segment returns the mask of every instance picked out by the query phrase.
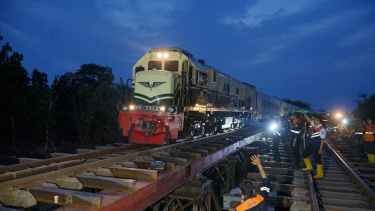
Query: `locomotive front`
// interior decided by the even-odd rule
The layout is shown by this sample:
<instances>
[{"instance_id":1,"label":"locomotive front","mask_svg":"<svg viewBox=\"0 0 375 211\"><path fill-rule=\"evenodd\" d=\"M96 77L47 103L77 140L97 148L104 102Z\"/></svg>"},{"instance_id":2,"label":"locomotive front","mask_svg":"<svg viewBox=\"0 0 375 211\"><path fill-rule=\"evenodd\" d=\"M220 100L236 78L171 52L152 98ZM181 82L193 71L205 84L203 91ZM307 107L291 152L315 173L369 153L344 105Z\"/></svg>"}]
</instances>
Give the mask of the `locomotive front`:
<instances>
[{"instance_id":1,"label":"locomotive front","mask_svg":"<svg viewBox=\"0 0 375 211\"><path fill-rule=\"evenodd\" d=\"M119 120L120 126L123 130L123 135L128 137L129 142L135 143L164 144L169 142L169 140L176 140L179 132L183 130L183 112L181 108L174 103L179 96L180 85L182 80L181 75L183 62L189 60L183 53L170 50L171 49L154 49L143 56L135 65L133 69L132 89L133 97L128 102L123 104L122 109L119 114Z\"/></svg>"}]
</instances>

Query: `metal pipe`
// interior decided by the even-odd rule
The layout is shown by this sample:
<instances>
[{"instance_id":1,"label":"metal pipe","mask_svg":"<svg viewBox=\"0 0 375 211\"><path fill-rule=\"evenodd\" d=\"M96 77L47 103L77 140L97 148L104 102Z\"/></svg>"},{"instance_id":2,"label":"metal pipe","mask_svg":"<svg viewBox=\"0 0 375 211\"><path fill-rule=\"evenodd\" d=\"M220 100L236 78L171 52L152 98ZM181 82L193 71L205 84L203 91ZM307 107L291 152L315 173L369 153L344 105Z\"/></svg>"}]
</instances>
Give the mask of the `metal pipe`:
<instances>
[{"instance_id":1,"label":"metal pipe","mask_svg":"<svg viewBox=\"0 0 375 211\"><path fill-rule=\"evenodd\" d=\"M120 102L122 105L122 96L123 98L122 93L123 83L123 79L121 76L119 84L120 88Z\"/></svg>"},{"instance_id":2,"label":"metal pipe","mask_svg":"<svg viewBox=\"0 0 375 211\"><path fill-rule=\"evenodd\" d=\"M133 81L133 79L127 79L127 83L126 94L126 102L127 104L128 94L128 88L129 90L128 82L129 80Z\"/></svg>"}]
</instances>

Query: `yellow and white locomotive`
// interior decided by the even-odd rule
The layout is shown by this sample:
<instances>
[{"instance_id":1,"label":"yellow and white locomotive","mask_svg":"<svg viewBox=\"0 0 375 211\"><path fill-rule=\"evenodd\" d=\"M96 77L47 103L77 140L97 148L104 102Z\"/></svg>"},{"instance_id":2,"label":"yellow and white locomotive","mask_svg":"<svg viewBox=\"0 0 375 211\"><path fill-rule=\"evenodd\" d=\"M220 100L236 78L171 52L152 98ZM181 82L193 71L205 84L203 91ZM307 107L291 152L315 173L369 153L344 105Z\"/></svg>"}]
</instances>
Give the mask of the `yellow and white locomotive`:
<instances>
[{"instance_id":1,"label":"yellow and white locomotive","mask_svg":"<svg viewBox=\"0 0 375 211\"><path fill-rule=\"evenodd\" d=\"M127 97L126 102L122 102L119 117L120 126L123 130L123 135L128 137L129 142L138 143L163 144L171 141L196 135L211 134L220 131L241 126L243 121L251 118L251 106L255 101L247 93L251 91L255 96L255 87L240 82L208 65L202 60L197 61L191 54L179 48L156 48L145 54L134 66L132 82L132 95Z\"/></svg>"},{"instance_id":2,"label":"yellow and white locomotive","mask_svg":"<svg viewBox=\"0 0 375 211\"><path fill-rule=\"evenodd\" d=\"M156 48L147 53L134 65L132 81L132 94L127 94L125 102L120 102L119 120L120 126L123 130L123 135L128 138L129 142L136 143L163 144L173 142L179 139L200 135L211 134L232 128L237 128L242 126L246 120L257 121L274 119L300 109L281 100L258 91L252 85L239 81L228 75L206 64L204 60L197 60L188 52L180 48Z\"/></svg>"}]
</instances>

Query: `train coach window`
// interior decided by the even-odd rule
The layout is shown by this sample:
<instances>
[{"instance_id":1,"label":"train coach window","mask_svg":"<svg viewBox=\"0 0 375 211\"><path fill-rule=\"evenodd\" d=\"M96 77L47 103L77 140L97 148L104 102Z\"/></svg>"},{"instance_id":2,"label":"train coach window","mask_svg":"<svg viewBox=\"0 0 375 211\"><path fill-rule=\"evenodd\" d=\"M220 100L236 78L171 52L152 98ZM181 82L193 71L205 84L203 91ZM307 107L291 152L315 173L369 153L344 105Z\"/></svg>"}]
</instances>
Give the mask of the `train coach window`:
<instances>
[{"instance_id":1,"label":"train coach window","mask_svg":"<svg viewBox=\"0 0 375 211\"><path fill-rule=\"evenodd\" d=\"M214 70L212 72L212 81L215 82L216 82L216 78L217 72L218 71Z\"/></svg>"},{"instance_id":2,"label":"train coach window","mask_svg":"<svg viewBox=\"0 0 375 211\"><path fill-rule=\"evenodd\" d=\"M160 61L149 61L148 66L148 70L161 70L162 68L162 62Z\"/></svg>"},{"instance_id":3,"label":"train coach window","mask_svg":"<svg viewBox=\"0 0 375 211\"><path fill-rule=\"evenodd\" d=\"M178 69L179 63L178 61L165 61L165 65L164 63L165 68L164 69L168 71L170 71L177 72L179 68Z\"/></svg>"},{"instance_id":4,"label":"train coach window","mask_svg":"<svg viewBox=\"0 0 375 211\"><path fill-rule=\"evenodd\" d=\"M238 96L239 91L237 87L236 89L236 93Z\"/></svg>"}]
</instances>

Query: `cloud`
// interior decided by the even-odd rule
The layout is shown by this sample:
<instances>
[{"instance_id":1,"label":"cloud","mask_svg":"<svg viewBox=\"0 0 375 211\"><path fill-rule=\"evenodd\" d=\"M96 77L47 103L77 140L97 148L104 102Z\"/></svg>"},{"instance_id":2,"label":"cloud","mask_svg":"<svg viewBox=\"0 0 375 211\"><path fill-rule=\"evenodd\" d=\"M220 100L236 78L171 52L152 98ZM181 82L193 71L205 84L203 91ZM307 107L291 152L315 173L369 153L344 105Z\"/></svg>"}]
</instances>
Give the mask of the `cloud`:
<instances>
[{"instance_id":1,"label":"cloud","mask_svg":"<svg viewBox=\"0 0 375 211\"><path fill-rule=\"evenodd\" d=\"M122 27L134 30L143 29L161 29L170 26L172 23L172 19L171 15L173 11L175 11L178 2L170 0L166 1L147 1L125 0L115 0L111 1L103 0L96 0L97 6L99 9L102 16L113 21L114 24Z\"/></svg>"},{"instance_id":2,"label":"cloud","mask_svg":"<svg viewBox=\"0 0 375 211\"><path fill-rule=\"evenodd\" d=\"M343 46L352 45L356 45L360 43L366 43L366 44L375 42L374 41L375 33L375 22L364 28L363 28L341 39L339 45Z\"/></svg>"},{"instance_id":3,"label":"cloud","mask_svg":"<svg viewBox=\"0 0 375 211\"><path fill-rule=\"evenodd\" d=\"M262 52L259 54L253 59L249 62L246 63L246 65L253 65L260 64L268 62L275 61L277 58L276 53L277 55L277 52L285 48L286 46L282 44L281 44L270 47L266 51Z\"/></svg>"},{"instance_id":4,"label":"cloud","mask_svg":"<svg viewBox=\"0 0 375 211\"><path fill-rule=\"evenodd\" d=\"M0 21L0 28L8 33L12 36L18 38L18 39L27 40L27 42L31 43L35 43L37 41L36 38L33 37L27 34L26 34L19 30L8 25L3 22ZM2 35L4 35L3 33Z\"/></svg>"},{"instance_id":5,"label":"cloud","mask_svg":"<svg viewBox=\"0 0 375 211\"><path fill-rule=\"evenodd\" d=\"M308 40L310 36L314 36L317 34L322 34L326 33L331 34L338 27L347 26L348 24L353 25L358 24L353 19L361 14L365 11L369 11L362 7L355 7L347 10L343 12L339 12L336 14L325 17L313 22L305 23L285 29L284 33L279 34L274 34L270 36L266 37L262 37L258 39L254 40L254 45L261 46L264 50L260 51L251 62L238 62L245 65L251 65L264 63L274 61L279 58L279 52L285 48L292 47L294 43L302 39ZM367 29L366 32L374 32L369 29ZM363 32L359 32L360 35ZM370 35L372 33L367 33ZM355 36L353 34L353 39Z\"/></svg>"},{"instance_id":6,"label":"cloud","mask_svg":"<svg viewBox=\"0 0 375 211\"><path fill-rule=\"evenodd\" d=\"M240 25L244 25L251 28L259 26L264 22L270 20L278 18L283 17L291 16L296 14L313 6L316 1L310 0L261 0L250 6L247 6L243 14L233 14L225 16L222 21L226 24L231 25L229 24Z\"/></svg>"},{"instance_id":7,"label":"cloud","mask_svg":"<svg viewBox=\"0 0 375 211\"><path fill-rule=\"evenodd\" d=\"M336 62L333 65L333 69L331 70L335 71L350 70L353 72L355 72L359 70L359 69L370 68L374 68L375 66L375 62L374 57L375 59L375 54L373 53L369 53L371 54L365 54L352 56Z\"/></svg>"}]
</instances>

